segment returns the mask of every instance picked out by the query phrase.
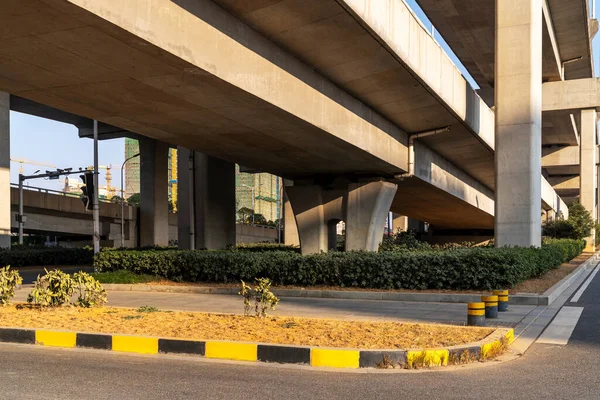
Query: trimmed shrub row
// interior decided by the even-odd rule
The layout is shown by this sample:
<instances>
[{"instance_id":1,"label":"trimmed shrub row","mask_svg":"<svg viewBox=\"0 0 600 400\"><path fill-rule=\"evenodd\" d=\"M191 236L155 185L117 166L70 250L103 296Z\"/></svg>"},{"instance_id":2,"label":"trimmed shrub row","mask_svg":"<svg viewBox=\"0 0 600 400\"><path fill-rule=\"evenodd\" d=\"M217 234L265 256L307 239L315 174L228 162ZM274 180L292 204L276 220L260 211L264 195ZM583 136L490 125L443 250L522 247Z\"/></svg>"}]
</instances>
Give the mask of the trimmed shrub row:
<instances>
[{"instance_id":1,"label":"trimmed shrub row","mask_svg":"<svg viewBox=\"0 0 600 400\"><path fill-rule=\"evenodd\" d=\"M35 247L31 248L24 246L16 246L11 249L0 249L0 265L11 265L14 269L15 267L36 266L55 266L78 265L91 265L93 262L93 250L89 248L74 248L70 249L64 248L51 248Z\"/></svg>"},{"instance_id":2,"label":"trimmed shrub row","mask_svg":"<svg viewBox=\"0 0 600 400\"><path fill-rule=\"evenodd\" d=\"M157 275L176 281L232 283L266 277L279 285L313 286L318 285L387 289L420 289L489 290L501 288L509 288L525 280L537 277L580 254L585 246L584 241L568 240L554 240L546 242L541 248L461 248L443 251L439 250L369 253L365 252L329 253L305 256L289 251L252 252L232 251L120 251L102 252L95 257L94 264L98 271L113 271L125 269L135 273Z\"/></svg>"}]
</instances>

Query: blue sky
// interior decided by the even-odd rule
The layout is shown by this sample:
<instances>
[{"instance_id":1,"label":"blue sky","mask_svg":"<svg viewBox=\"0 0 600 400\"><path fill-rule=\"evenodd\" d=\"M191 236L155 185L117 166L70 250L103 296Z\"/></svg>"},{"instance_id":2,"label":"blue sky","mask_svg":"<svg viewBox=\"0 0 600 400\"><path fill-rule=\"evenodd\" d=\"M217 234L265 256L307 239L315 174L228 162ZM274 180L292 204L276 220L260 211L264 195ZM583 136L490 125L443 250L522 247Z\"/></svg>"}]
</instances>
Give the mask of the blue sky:
<instances>
[{"instance_id":1,"label":"blue sky","mask_svg":"<svg viewBox=\"0 0 600 400\"><path fill-rule=\"evenodd\" d=\"M11 157L30 160L47 164L53 164L60 168L74 168L85 167L93 164L93 142L89 139L78 139L77 130L74 126L14 112L11 112ZM120 168L124 158L124 139L113 140L100 142L99 149L99 165L112 165L113 186L120 187ZM476 87L475 83L451 51L440 35L435 33L436 39L470 82L472 86ZM31 186L60 190L62 185L59 181L40 180L30 181ZM404 0L411 7L427 28L431 30L431 24L414 0ZM596 36L593 46L596 64L595 69L597 77L600 70L600 58L598 54L600 43L600 35ZM19 163L11 163L11 182L18 183ZM23 164L25 174L30 174L39 169L44 171L47 167ZM104 174L101 170L100 185L104 185Z\"/></svg>"}]
</instances>

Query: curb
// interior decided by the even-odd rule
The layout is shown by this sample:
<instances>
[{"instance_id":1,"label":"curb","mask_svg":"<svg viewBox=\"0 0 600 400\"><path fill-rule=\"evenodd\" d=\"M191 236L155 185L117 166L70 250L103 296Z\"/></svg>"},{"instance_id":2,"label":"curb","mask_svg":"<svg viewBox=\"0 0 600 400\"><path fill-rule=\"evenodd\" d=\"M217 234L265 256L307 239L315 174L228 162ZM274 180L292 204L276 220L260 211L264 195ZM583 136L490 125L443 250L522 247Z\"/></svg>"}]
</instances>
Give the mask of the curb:
<instances>
[{"instance_id":1,"label":"curb","mask_svg":"<svg viewBox=\"0 0 600 400\"><path fill-rule=\"evenodd\" d=\"M215 359L302 365L314 367L345 368L353 369L364 368L402 368L411 369L461 364L493 358L503 352L514 340L514 329L497 329L491 335L479 342L439 349L396 350L365 350L282 345L226 341L201 341L122 335L116 335L16 328L0 328L0 342L25 344L67 348L85 348L143 354L154 354L165 353L196 356Z\"/></svg>"},{"instance_id":2,"label":"curb","mask_svg":"<svg viewBox=\"0 0 600 400\"><path fill-rule=\"evenodd\" d=\"M358 300L372 300L445 303L467 303L480 301L480 294L410 293L382 291L352 291L330 290L300 289L279 289L275 288L271 291L277 296L284 298L308 298ZM231 295L237 295L240 288L228 287L223 287L171 285L121 284L102 284L107 291L122 291L168 293ZM510 305L551 305L580 274L592 264L600 260L600 251L592 255L571 273L540 295L530 294L524 294L510 295Z\"/></svg>"}]
</instances>

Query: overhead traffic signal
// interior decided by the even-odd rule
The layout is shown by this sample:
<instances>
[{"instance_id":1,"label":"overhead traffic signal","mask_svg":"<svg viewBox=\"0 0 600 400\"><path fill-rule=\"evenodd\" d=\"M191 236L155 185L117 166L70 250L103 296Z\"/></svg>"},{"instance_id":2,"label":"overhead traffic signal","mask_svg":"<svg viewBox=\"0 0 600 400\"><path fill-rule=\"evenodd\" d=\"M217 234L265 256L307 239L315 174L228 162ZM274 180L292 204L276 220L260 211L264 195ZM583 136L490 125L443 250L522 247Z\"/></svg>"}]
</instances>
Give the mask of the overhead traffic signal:
<instances>
[{"instance_id":1,"label":"overhead traffic signal","mask_svg":"<svg viewBox=\"0 0 600 400\"><path fill-rule=\"evenodd\" d=\"M81 199L84 205L87 210L93 210L93 201L95 193L94 178L93 180L94 175L94 171L86 171L83 175L79 175L85 185L81 187L82 194Z\"/></svg>"}]
</instances>

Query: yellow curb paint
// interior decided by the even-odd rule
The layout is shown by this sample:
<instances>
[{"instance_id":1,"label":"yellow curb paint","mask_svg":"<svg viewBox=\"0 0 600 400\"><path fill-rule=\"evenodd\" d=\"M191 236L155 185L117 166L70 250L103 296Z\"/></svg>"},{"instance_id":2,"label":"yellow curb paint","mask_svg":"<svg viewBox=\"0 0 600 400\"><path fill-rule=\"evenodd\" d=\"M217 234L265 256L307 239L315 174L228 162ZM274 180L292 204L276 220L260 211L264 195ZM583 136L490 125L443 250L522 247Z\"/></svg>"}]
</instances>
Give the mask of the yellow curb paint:
<instances>
[{"instance_id":1,"label":"yellow curb paint","mask_svg":"<svg viewBox=\"0 0 600 400\"><path fill-rule=\"evenodd\" d=\"M152 338L129 336L112 336L112 350L120 352L127 352L143 354L158 354L158 338Z\"/></svg>"},{"instance_id":2,"label":"yellow curb paint","mask_svg":"<svg viewBox=\"0 0 600 400\"><path fill-rule=\"evenodd\" d=\"M481 345L481 357L484 359L492 357L498 355L498 352L502 346L502 343L498 340L492 342Z\"/></svg>"},{"instance_id":3,"label":"yellow curb paint","mask_svg":"<svg viewBox=\"0 0 600 400\"><path fill-rule=\"evenodd\" d=\"M207 358L211 358L246 361L257 361L257 344L252 344L229 342L206 342L205 355Z\"/></svg>"},{"instance_id":4,"label":"yellow curb paint","mask_svg":"<svg viewBox=\"0 0 600 400\"><path fill-rule=\"evenodd\" d=\"M356 350L344 350L322 349L316 349L314 347L311 351L311 366L318 367L347 368L359 368L360 351Z\"/></svg>"},{"instance_id":5,"label":"yellow curb paint","mask_svg":"<svg viewBox=\"0 0 600 400\"><path fill-rule=\"evenodd\" d=\"M42 345L46 346L59 347L74 348L76 345L76 333L72 332L57 332L40 330L36 330L35 335L36 339L36 343Z\"/></svg>"},{"instance_id":6,"label":"yellow curb paint","mask_svg":"<svg viewBox=\"0 0 600 400\"><path fill-rule=\"evenodd\" d=\"M514 329L510 329L507 333L505 337L507 341L508 346L509 345L513 343L515 339L514 336Z\"/></svg>"},{"instance_id":7,"label":"yellow curb paint","mask_svg":"<svg viewBox=\"0 0 600 400\"><path fill-rule=\"evenodd\" d=\"M407 352L407 363L409 368L424 367L445 366L448 364L449 354L449 350L425 350L421 351L411 351Z\"/></svg>"}]
</instances>

